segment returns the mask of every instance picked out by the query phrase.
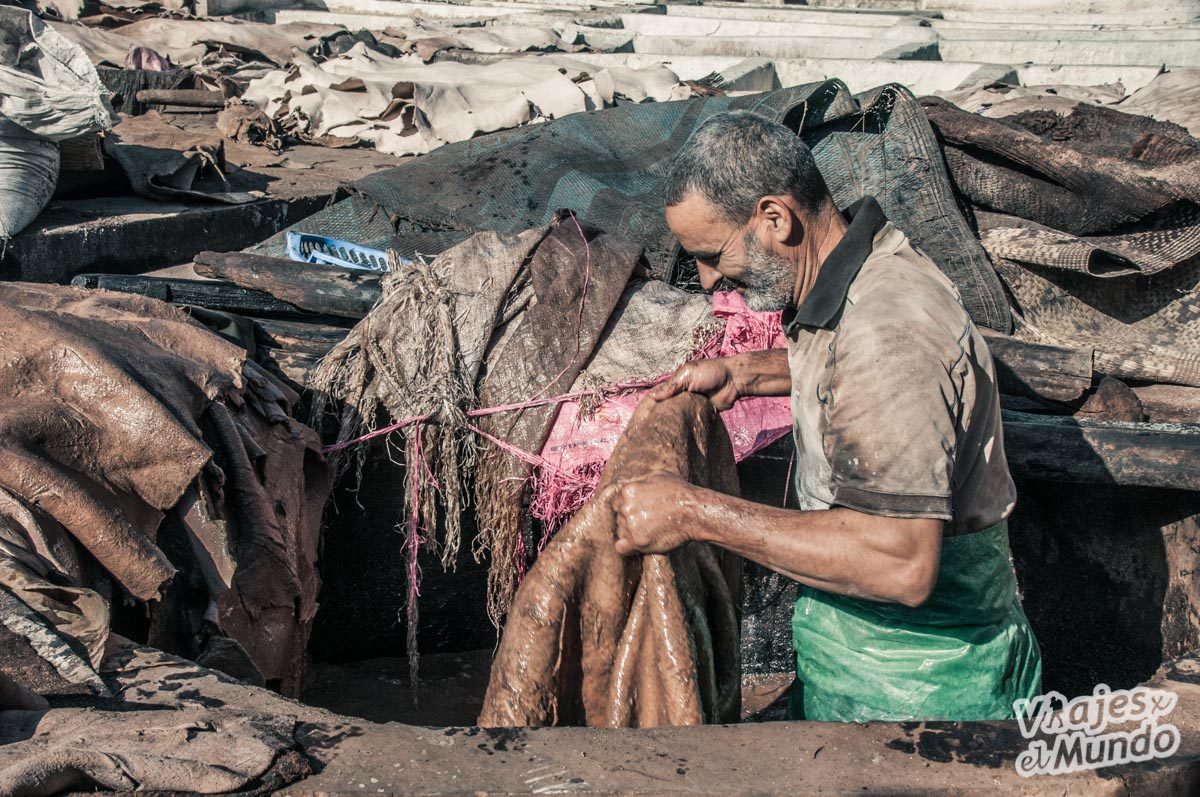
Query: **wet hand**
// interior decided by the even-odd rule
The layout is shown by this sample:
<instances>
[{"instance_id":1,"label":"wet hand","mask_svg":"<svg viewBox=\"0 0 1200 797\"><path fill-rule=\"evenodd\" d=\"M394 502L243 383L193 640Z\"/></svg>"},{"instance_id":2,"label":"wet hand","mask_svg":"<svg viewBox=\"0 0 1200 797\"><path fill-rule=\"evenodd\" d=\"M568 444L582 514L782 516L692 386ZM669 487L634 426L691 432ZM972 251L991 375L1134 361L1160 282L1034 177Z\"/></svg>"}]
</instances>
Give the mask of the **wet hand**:
<instances>
[{"instance_id":1,"label":"wet hand","mask_svg":"<svg viewBox=\"0 0 1200 797\"><path fill-rule=\"evenodd\" d=\"M648 397L657 401L661 401L683 392L692 392L707 396L718 411L724 411L733 406L740 396L728 358L719 358L685 363L666 381L652 388L648 393Z\"/></svg>"},{"instance_id":2,"label":"wet hand","mask_svg":"<svg viewBox=\"0 0 1200 797\"><path fill-rule=\"evenodd\" d=\"M620 482L612 486L610 500L616 519L616 552L623 555L666 553L680 546L691 538L689 533L696 521L694 509L690 509L694 486L671 474L654 474L642 478Z\"/></svg>"}]
</instances>

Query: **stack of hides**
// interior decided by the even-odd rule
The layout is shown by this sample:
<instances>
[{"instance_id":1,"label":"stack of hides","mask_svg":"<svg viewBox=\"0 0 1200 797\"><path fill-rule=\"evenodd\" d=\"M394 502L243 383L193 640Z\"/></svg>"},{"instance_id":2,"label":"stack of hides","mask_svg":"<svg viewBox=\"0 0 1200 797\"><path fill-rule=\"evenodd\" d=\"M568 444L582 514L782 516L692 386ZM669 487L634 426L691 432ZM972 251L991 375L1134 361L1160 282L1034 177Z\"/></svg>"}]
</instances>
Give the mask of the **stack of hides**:
<instances>
[{"instance_id":1,"label":"stack of hides","mask_svg":"<svg viewBox=\"0 0 1200 797\"><path fill-rule=\"evenodd\" d=\"M247 358L245 350L217 336L179 309L152 299L54 286L0 284L0 384L10 399L0 417L0 670L39 692L106 692L96 672L104 660L112 627L251 681L273 683L290 695L298 692L319 583L315 565L321 516L331 484L315 433L289 417L298 397Z\"/></svg>"},{"instance_id":2,"label":"stack of hides","mask_svg":"<svg viewBox=\"0 0 1200 797\"><path fill-rule=\"evenodd\" d=\"M1082 103L1045 109L1025 108L1004 119L991 119L963 111L942 100L926 97L923 106L945 143L945 157L957 187L977 217L981 239L1022 314L1017 333L1032 340L1095 348L1098 371L1122 378L1200 386L1200 171L1200 142L1178 125Z\"/></svg>"}]
</instances>

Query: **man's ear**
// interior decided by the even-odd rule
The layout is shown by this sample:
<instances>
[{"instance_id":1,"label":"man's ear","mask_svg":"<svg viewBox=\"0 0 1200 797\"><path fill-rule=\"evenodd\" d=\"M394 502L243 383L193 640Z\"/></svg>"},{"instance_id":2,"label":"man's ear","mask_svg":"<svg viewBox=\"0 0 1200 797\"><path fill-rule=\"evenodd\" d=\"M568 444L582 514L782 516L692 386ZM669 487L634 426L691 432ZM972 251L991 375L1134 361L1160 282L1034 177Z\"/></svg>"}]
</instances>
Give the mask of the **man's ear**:
<instances>
[{"instance_id":1,"label":"man's ear","mask_svg":"<svg viewBox=\"0 0 1200 797\"><path fill-rule=\"evenodd\" d=\"M803 229L794 211L781 197L769 195L761 198L756 206L759 234L781 245L796 246L803 235Z\"/></svg>"}]
</instances>

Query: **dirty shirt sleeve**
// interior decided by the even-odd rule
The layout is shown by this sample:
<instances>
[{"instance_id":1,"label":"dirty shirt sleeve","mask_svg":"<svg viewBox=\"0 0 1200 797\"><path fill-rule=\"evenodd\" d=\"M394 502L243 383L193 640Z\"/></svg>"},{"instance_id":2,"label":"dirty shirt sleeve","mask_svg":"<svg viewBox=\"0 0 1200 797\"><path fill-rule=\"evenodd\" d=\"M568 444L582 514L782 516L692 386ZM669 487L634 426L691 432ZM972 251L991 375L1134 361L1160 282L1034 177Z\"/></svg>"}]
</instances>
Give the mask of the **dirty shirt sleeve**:
<instances>
[{"instance_id":1,"label":"dirty shirt sleeve","mask_svg":"<svg viewBox=\"0 0 1200 797\"><path fill-rule=\"evenodd\" d=\"M968 417L962 398L967 374L961 336L918 308L888 308L850 307L833 347L834 362L825 396L821 396L828 417L823 443L831 471L833 504L876 515L951 520L956 443L962 436L962 418Z\"/></svg>"}]
</instances>

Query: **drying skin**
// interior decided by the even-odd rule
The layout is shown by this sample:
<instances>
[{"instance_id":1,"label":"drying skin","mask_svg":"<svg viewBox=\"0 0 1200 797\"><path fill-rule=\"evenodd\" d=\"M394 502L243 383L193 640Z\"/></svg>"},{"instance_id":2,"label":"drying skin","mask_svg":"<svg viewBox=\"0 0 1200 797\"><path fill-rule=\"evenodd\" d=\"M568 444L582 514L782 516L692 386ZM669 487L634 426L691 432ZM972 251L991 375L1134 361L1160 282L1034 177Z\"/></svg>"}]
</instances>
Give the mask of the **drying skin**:
<instances>
[{"instance_id":1,"label":"drying skin","mask_svg":"<svg viewBox=\"0 0 1200 797\"><path fill-rule=\"evenodd\" d=\"M60 286L12 282L0 284L0 392L11 398L0 412L0 640L0 654L28 649L8 673L46 691L80 684L102 694L98 673L109 643L109 605L135 601L146 620L144 639L151 645L245 677L276 681L285 694L298 694L320 581L316 567L321 516L331 485L316 433L290 419L298 397L250 360L245 350L211 333L182 310L151 298ZM55 679L41 685L31 679L37 671Z\"/></svg>"},{"instance_id":2,"label":"drying skin","mask_svg":"<svg viewBox=\"0 0 1200 797\"><path fill-rule=\"evenodd\" d=\"M548 544L516 594L495 660L479 724L487 727L510 726L582 725L605 727L649 727L737 721L740 707L740 672L738 610L740 595L740 561L702 543L690 542L668 554L622 557L614 551L616 520L610 497L613 484L658 473L672 473L696 485L736 496L739 488L728 434L707 398L685 393L663 402L642 402L608 461L596 494Z\"/></svg>"}]
</instances>

